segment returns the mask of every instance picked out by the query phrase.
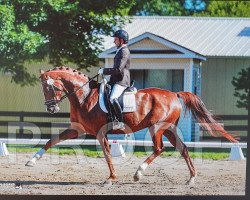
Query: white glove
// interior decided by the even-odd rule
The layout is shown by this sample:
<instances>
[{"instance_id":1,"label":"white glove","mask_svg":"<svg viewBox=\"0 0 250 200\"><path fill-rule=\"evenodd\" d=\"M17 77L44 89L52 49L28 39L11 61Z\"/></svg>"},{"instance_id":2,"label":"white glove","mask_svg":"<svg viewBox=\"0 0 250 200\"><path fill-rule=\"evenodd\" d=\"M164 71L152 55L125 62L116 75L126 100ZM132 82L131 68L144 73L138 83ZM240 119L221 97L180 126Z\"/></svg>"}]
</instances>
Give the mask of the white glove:
<instances>
[{"instance_id":1,"label":"white glove","mask_svg":"<svg viewBox=\"0 0 250 200\"><path fill-rule=\"evenodd\" d=\"M103 74L104 68L100 68L102 69L99 69L98 74L101 75Z\"/></svg>"}]
</instances>

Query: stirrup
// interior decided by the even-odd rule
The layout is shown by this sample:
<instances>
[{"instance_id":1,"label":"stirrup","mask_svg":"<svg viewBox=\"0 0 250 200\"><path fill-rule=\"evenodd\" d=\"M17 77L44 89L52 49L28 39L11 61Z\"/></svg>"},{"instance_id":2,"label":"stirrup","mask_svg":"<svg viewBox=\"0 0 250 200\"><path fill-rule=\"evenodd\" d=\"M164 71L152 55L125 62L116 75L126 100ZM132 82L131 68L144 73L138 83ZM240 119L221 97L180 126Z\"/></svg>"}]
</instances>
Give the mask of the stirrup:
<instances>
[{"instance_id":1,"label":"stirrup","mask_svg":"<svg viewBox=\"0 0 250 200\"><path fill-rule=\"evenodd\" d=\"M122 122L117 121L119 120L115 120L113 123L113 130L124 130L125 128L124 123Z\"/></svg>"}]
</instances>

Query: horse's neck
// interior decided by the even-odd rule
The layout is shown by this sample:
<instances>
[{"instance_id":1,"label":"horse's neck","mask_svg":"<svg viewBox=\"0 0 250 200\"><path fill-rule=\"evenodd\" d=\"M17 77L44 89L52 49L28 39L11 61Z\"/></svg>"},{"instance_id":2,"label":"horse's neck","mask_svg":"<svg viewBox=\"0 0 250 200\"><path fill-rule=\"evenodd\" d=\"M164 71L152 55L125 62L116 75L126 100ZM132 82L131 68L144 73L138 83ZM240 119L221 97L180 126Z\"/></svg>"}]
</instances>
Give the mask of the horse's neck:
<instances>
[{"instance_id":1,"label":"horse's neck","mask_svg":"<svg viewBox=\"0 0 250 200\"><path fill-rule=\"evenodd\" d=\"M85 132L91 132L91 127L92 122L91 122L93 118L89 116L94 116L96 115L98 111L98 106L97 108L98 102L98 96L99 98L98 92L98 88L92 88L91 91L89 95L81 105L77 103L76 102L73 97L69 98L70 100L70 116L71 122L76 122L81 124L84 128Z\"/></svg>"},{"instance_id":2,"label":"horse's neck","mask_svg":"<svg viewBox=\"0 0 250 200\"><path fill-rule=\"evenodd\" d=\"M91 91L89 95L85 100L81 107L81 109L85 110L86 113L92 112L94 107L97 105L99 96L98 89L99 88L94 88L92 89L91 90Z\"/></svg>"},{"instance_id":3,"label":"horse's neck","mask_svg":"<svg viewBox=\"0 0 250 200\"><path fill-rule=\"evenodd\" d=\"M75 104L79 106L79 109L83 109L85 108L89 111L98 101L98 84L96 81L92 81L89 83L83 86L81 85L86 84L78 81L78 82L73 80L73 81L70 82L73 82L75 86L73 87L75 88L71 89L71 92L79 89L76 93L69 98L71 104ZM80 89L79 88L79 87L83 87Z\"/></svg>"},{"instance_id":4,"label":"horse's neck","mask_svg":"<svg viewBox=\"0 0 250 200\"><path fill-rule=\"evenodd\" d=\"M65 89L68 94L71 94L69 99L71 102L72 103L78 103L79 105L83 104L85 99L87 98L91 91L90 86L89 88L89 83L86 82L88 81L80 78L70 77L62 77L62 81L64 84ZM70 97L72 96L73 98ZM76 101L78 102L75 102Z\"/></svg>"}]
</instances>

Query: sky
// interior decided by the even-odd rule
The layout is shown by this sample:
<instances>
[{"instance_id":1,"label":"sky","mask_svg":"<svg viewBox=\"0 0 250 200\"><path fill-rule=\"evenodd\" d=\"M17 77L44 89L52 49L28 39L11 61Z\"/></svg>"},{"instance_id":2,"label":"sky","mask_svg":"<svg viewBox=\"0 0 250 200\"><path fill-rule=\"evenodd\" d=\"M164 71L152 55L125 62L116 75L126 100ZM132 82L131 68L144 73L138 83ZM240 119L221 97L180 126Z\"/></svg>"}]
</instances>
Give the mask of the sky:
<instances>
[{"instance_id":1,"label":"sky","mask_svg":"<svg viewBox=\"0 0 250 200\"><path fill-rule=\"evenodd\" d=\"M205 9L206 3L204 1L200 0L185 0L185 1L184 5L185 9L190 10L195 10L200 11Z\"/></svg>"}]
</instances>

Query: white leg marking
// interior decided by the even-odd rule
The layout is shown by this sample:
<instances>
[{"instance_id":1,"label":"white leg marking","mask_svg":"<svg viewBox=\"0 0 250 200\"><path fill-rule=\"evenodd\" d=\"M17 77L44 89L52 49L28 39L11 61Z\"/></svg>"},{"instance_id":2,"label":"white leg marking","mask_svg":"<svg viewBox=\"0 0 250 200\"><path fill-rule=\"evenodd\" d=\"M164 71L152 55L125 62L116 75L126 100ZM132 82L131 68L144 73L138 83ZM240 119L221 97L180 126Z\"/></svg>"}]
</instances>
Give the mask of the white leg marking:
<instances>
[{"instance_id":1,"label":"white leg marking","mask_svg":"<svg viewBox=\"0 0 250 200\"><path fill-rule=\"evenodd\" d=\"M42 157L45 152L45 151L46 150L42 149L40 150L33 156L32 161L35 157L36 160L38 160Z\"/></svg>"},{"instance_id":2,"label":"white leg marking","mask_svg":"<svg viewBox=\"0 0 250 200\"><path fill-rule=\"evenodd\" d=\"M191 176L189 180L190 181L187 181L186 185L193 185L195 183L195 179L196 175L195 177Z\"/></svg>"},{"instance_id":3,"label":"white leg marking","mask_svg":"<svg viewBox=\"0 0 250 200\"><path fill-rule=\"evenodd\" d=\"M140 165L139 170L141 169L142 172L146 172L145 171L148 166L148 164L146 163L142 163L144 164Z\"/></svg>"},{"instance_id":4,"label":"white leg marking","mask_svg":"<svg viewBox=\"0 0 250 200\"><path fill-rule=\"evenodd\" d=\"M142 172L146 172L145 171L148 166L148 164L146 163L144 163L140 165L134 176L134 180L137 181L139 181L142 177L143 176Z\"/></svg>"},{"instance_id":5,"label":"white leg marking","mask_svg":"<svg viewBox=\"0 0 250 200\"><path fill-rule=\"evenodd\" d=\"M31 160L26 163L26 166L30 166L31 167L35 166L37 160L39 160L45 152L45 150L44 149L40 149L33 157Z\"/></svg>"}]
</instances>

